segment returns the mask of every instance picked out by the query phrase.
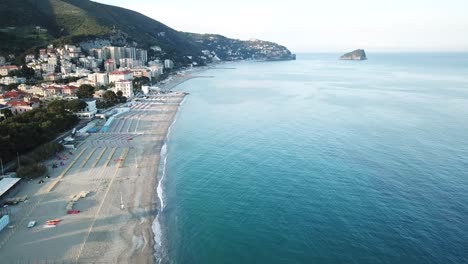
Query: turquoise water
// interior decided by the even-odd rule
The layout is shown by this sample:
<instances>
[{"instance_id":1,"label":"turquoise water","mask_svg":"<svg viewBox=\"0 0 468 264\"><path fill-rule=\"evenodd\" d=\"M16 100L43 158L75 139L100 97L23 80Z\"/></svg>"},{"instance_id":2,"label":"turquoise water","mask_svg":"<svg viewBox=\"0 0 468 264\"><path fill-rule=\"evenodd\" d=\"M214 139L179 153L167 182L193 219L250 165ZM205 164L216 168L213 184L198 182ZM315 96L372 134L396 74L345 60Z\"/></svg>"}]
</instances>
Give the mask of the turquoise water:
<instances>
[{"instance_id":1,"label":"turquoise water","mask_svg":"<svg viewBox=\"0 0 468 264\"><path fill-rule=\"evenodd\" d=\"M468 123L468 54L373 54L369 53L369 61L355 62L335 60L339 54L301 54L295 62L247 62L229 65L237 69L208 70L202 75L214 75L213 79L195 79L181 85L178 89L190 92L183 105L169 137L165 178L162 182L164 209L160 216L163 239L163 263L468 263Z\"/></svg>"}]
</instances>

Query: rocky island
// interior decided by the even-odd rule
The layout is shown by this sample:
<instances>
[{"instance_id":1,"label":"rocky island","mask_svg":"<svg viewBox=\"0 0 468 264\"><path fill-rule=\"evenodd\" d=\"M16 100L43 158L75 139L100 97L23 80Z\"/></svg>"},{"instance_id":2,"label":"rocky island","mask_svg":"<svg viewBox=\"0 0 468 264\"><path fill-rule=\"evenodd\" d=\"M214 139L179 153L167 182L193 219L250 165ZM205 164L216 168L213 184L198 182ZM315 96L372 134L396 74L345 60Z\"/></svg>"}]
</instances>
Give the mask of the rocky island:
<instances>
[{"instance_id":1,"label":"rocky island","mask_svg":"<svg viewBox=\"0 0 468 264\"><path fill-rule=\"evenodd\" d=\"M345 54L340 57L340 60L367 60L367 58L364 50L362 49L358 49L351 52Z\"/></svg>"}]
</instances>

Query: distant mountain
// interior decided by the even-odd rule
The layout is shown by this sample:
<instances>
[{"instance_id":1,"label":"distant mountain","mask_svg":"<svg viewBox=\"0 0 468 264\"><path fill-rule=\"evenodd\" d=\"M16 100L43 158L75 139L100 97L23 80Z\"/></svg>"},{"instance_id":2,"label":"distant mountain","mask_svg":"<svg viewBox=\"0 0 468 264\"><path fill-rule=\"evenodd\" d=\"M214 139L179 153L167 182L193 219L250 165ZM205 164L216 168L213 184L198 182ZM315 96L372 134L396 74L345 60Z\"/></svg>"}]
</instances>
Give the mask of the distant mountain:
<instances>
[{"instance_id":1,"label":"distant mountain","mask_svg":"<svg viewBox=\"0 0 468 264\"><path fill-rule=\"evenodd\" d=\"M87 0L0 0L0 54L6 55L11 53L19 55L31 49L36 49L50 43L59 44L69 43L73 44L96 39L110 40L114 45L127 45L148 48L152 46L158 46L162 48L164 57L176 58L176 62L182 63L187 60L187 56L194 58L218 58L222 60L245 59L253 58L262 59L287 59L293 57L288 49L274 43L262 41L243 41L230 39L219 35L204 35L177 31L155 20L133 11L118 7L98 3Z\"/></svg>"},{"instance_id":2,"label":"distant mountain","mask_svg":"<svg viewBox=\"0 0 468 264\"><path fill-rule=\"evenodd\" d=\"M358 49L351 52L345 54L340 57L341 60L367 60L366 54L364 50L362 49Z\"/></svg>"}]
</instances>

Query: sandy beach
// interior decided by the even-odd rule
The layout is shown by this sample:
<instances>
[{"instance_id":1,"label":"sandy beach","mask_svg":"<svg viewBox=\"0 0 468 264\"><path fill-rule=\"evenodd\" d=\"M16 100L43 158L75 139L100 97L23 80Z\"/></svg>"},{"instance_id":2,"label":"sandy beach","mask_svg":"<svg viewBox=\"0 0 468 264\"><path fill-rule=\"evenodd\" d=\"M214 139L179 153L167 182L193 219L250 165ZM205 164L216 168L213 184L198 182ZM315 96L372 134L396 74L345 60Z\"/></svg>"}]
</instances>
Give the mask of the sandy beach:
<instances>
[{"instance_id":1,"label":"sandy beach","mask_svg":"<svg viewBox=\"0 0 468 264\"><path fill-rule=\"evenodd\" d=\"M50 178L43 184L38 184L38 180L23 182L16 196L26 195L30 197L28 201L11 207L11 225L0 233L0 249L1 263L110 263L154 263L154 240L152 230L152 224L158 208L156 192L158 181L157 173L160 160L160 152L163 145L169 128L185 95L181 93L166 94L150 96L146 99L131 102L130 111L116 116L106 133L95 133L86 137L72 155L65 152L61 156L65 158L64 165L56 169L51 169L52 161L48 162ZM55 227L45 227L46 220L61 219ZM77 214L66 214L69 208L81 211ZM27 228L28 221L36 221L36 227ZM83 193L89 192L86 197L78 198Z\"/></svg>"}]
</instances>

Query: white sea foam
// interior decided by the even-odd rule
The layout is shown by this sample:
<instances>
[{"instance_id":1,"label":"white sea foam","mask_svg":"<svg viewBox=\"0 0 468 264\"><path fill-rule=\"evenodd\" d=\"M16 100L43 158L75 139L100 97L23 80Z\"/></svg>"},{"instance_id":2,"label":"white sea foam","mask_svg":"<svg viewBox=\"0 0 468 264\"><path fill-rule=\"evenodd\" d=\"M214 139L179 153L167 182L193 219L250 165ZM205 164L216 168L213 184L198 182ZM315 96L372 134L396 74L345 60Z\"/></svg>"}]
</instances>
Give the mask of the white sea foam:
<instances>
[{"instance_id":1,"label":"white sea foam","mask_svg":"<svg viewBox=\"0 0 468 264\"><path fill-rule=\"evenodd\" d=\"M164 160L162 164L162 171L161 178L158 184L157 190L157 194L160 202L160 213L163 212L164 208L164 195L163 191L162 182L165 176L166 172L167 155L165 154L164 159ZM167 152L166 147L167 142L162 148L161 153L161 157L164 157L162 156L163 150L165 153Z\"/></svg>"},{"instance_id":2,"label":"white sea foam","mask_svg":"<svg viewBox=\"0 0 468 264\"><path fill-rule=\"evenodd\" d=\"M162 244L161 235L162 235L161 228L159 221L158 222L159 215L158 215L153 223L152 228L155 235L155 239L156 245L154 246L160 248Z\"/></svg>"},{"instance_id":3,"label":"white sea foam","mask_svg":"<svg viewBox=\"0 0 468 264\"><path fill-rule=\"evenodd\" d=\"M155 252L155 256L157 263L161 263L163 258L162 231L160 220L160 216L163 211L165 207L164 198L164 194L163 181L166 175L167 156L167 146L169 139L171 131L172 126L174 125L177 120L178 110L171 125L169 126L164 145L162 146L160 154L160 158L161 158L159 166L158 175L161 175L157 188L157 196L159 200L160 205L159 210L152 225L152 229L153 231L155 244L154 248ZM185 97L180 105L178 111L185 100Z\"/></svg>"}]
</instances>

